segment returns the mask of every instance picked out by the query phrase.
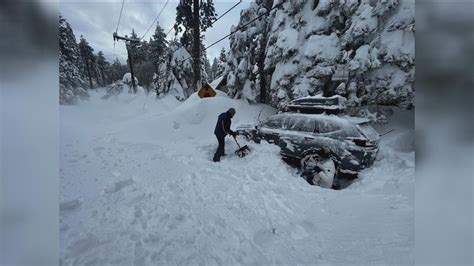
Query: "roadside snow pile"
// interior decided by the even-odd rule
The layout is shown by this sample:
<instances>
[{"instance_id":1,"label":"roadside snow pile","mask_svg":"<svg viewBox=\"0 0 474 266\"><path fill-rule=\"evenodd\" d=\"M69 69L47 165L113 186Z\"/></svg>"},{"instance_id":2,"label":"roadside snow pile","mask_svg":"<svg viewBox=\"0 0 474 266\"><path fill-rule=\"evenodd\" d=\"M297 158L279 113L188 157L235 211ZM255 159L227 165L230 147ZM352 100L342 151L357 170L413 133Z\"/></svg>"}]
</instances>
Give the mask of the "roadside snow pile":
<instances>
[{"instance_id":1,"label":"roadside snow pile","mask_svg":"<svg viewBox=\"0 0 474 266\"><path fill-rule=\"evenodd\" d=\"M258 264L413 264L413 207L414 151L398 151L382 140L380 156L373 167L361 173L360 181L342 192L310 186L290 167L281 160L278 147L267 143L257 144L238 139L252 148L252 153L240 159L232 153L238 148L231 138L226 139L226 155L219 164L210 161L217 145L213 132L218 114L233 106L237 111L231 127L254 122L262 108L261 120L277 111L269 106L221 97L200 99L192 98L182 104L172 96L156 100L141 93L135 94L124 93L106 100L100 98L106 92L102 89L91 93L91 99L74 106L61 106L60 264L141 265L201 264ZM383 126L396 125L397 136L414 129L403 124L389 123Z\"/></svg>"},{"instance_id":2,"label":"roadside snow pile","mask_svg":"<svg viewBox=\"0 0 474 266\"><path fill-rule=\"evenodd\" d=\"M127 73L123 75L122 82L127 84L127 85L131 86L132 82L131 73ZM135 76L134 79L135 84L138 84L138 80Z\"/></svg>"},{"instance_id":3,"label":"roadside snow pile","mask_svg":"<svg viewBox=\"0 0 474 266\"><path fill-rule=\"evenodd\" d=\"M103 95L101 99L107 99L113 96L117 97L124 92L128 92L129 94L133 93L133 86L132 82L131 75L130 73L125 73L122 79L122 80L117 81L107 86L106 89L107 94ZM141 92L139 93L146 92L144 88L138 85L138 80L136 77L134 78L137 92Z\"/></svg>"}]
</instances>

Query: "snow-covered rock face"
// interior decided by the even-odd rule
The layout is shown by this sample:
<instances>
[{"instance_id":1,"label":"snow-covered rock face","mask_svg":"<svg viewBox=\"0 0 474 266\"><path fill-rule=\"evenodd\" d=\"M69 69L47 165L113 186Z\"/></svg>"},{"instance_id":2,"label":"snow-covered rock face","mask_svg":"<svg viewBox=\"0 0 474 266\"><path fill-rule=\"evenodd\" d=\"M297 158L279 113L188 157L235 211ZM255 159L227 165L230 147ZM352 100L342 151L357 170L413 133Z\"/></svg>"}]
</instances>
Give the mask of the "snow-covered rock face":
<instances>
[{"instance_id":1,"label":"snow-covered rock face","mask_svg":"<svg viewBox=\"0 0 474 266\"><path fill-rule=\"evenodd\" d=\"M414 73L415 69L414 36L414 0L390 0L380 1L360 0L334 1L330 0L318 1L308 1L292 0L285 2L278 8L231 36L227 66L229 94L233 97L260 100L262 90L266 92L265 101L276 107L282 107L288 102L296 98L320 93L341 95L349 99L348 105L353 106L377 104L410 107L414 105ZM246 24L258 15L272 8L267 1L258 1L242 12L238 27ZM349 74L341 80L333 78L337 67L341 67ZM282 2L274 0L273 7Z\"/></svg>"}]
</instances>

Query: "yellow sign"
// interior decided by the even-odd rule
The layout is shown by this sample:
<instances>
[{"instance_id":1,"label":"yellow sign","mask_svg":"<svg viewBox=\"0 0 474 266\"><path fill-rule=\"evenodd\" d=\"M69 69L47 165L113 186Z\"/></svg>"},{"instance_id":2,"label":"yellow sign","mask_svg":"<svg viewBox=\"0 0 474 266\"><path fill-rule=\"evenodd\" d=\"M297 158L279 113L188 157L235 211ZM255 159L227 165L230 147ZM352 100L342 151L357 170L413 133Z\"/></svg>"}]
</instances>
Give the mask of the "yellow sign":
<instances>
[{"instance_id":1,"label":"yellow sign","mask_svg":"<svg viewBox=\"0 0 474 266\"><path fill-rule=\"evenodd\" d=\"M217 93L216 92L206 81L203 86L201 88L198 93L198 96L201 98L212 97L216 96Z\"/></svg>"}]
</instances>

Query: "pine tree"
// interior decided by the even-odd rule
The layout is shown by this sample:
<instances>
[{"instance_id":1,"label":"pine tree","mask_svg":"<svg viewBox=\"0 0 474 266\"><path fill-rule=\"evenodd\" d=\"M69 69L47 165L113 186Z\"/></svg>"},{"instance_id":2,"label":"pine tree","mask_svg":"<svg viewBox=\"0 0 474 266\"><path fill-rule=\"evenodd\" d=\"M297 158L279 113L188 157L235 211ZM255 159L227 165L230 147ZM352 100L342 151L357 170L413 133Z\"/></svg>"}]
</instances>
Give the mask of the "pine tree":
<instances>
[{"instance_id":1,"label":"pine tree","mask_svg":"<svg viewBox=\"0 0 474 266\"><path fill-rule=\"evenodd\" d=\"M80 39L79 46L80 53L84 62L85 66L87 72L86 73L89 79L90 88L93 88L92 77L92 70L94 59L93 49L89 44L85 38L81 35Z\"/></svg>"},{"instance_id":2,"label":"pine tree","mask_svg":"<svg viewBox=\"0 0 474 266\"><path fill-rule=\"evenodd\" d=\"M177 11L176 17L175 32L176 36L177 34L182 33L180 40L181 44L189 51L191 51L193 46L193 28L194 24L193 15L193 0L181 0L176 9ZM213 22L216 18L217 13L215 12L214 5L212 0L208 0L206 1L200 1L200 31L204 32L211 26Z\"/></svg>"},{"instance_id":3,"label":"pine tree","mask_svg":"<svg viewBox=\"0 0 474 266\"><path fill-rule=\"evenodd\" d=\"M214 58L211 68L211 79L214 80L218 78L219 77L218 72L219 64L217 58Z\"/></svg>"},{"instance_id":4,"label":"pine tree","mask_svg":"<svg viewBox=\"0 0 474 266\"><path fill-rule=\"evenodd\" d=\"M177 99L182 100L186 99L189 95L187 92L192 84L192 76L193 70L191 60L182 61L183 58L187 58L190 56L186 49L177 41L171 41L167 49L164 63L160 65L159 72L155 76L153 84L158 98L159 97L169 94L174 95Z\"/></svg>"},{"instance_id":5,"label":"pine tree","mask_svg":"<svg viewBox=\"0 0 474 266\"><path fill-rule=\"evenodd\" d=\"M204 68L207 78L207 79L210 83L213 79L213 78L211 74L211 66L209 60L206 55L206 57L205 57L203 62L204 64Z\"/></svg>"},{"instance_id":6,"label":"pine tree","mask_svg":"<svg viewBox=\"0 0 474 266\"><path fill-rule=\"evenodd\" d=\"M124 74L128 72L128 67L125 65L121 64L117 57L113 63L114 64L110 65L110 70L112 81L116 81L121 80L124 75Z\"/></svg>"},{"instance_id":7,"label":"pine tree","mask_svg":"<svg viewBox=\"0 0 474 266\"><path fill-rule=\"evenodd\" d=\"M103 51L99 51L97 55L97 63L96 61L98 71L100 75L102 83L101 85L104 86L108 83L110 82L108 70L109 63L106 60L102 52Z\"/></svg>"},{"instance_id":8,"label":"pine tree","mask_svg":"<svg viewBox=\"0 0 474 266\"><path fill-rule=\"evenodd\" d=\"M59 76L60 98L60 104L72 104L76 102L78 98L88 97L88 92L84 89L85 85L84 77L81 72L81 67L83 66L78 45L72 29L69 24L63 16L59 13Z\"/></svg>"},{"instance_id":9,"label":"pine tree","mask_svg":"<svg viewBox=\"0 0 474 266\"><path fill-rule=\"evenodd\" d=\"M149 55L149 59L153 64L155 68L156 73L160 72L159 71L159 66L164 60L166 48L168 44L168 42L166 39L166 34L164 33L162 28L157 24L154 34L150 40L148 49Z\"/></svg>"},{"instance_id":10,"label":"pine tree","mask_svg":"<svg viewBox=\"0 0 474 266\"><path fill-rule=\"evenodd\" d=\"M200 59L201 65L201 80L211 82L209 75L210 71L210 63L207 57L207 54L205 49L204 51L204 46L205 45L201 44L201 61ZM199 87L200 89L200 86Z\"/></svg>"},{"instance_id":11,"label":"pine tree","mask_svg":"<svg viewBox=\"0 0 474 266\"><path fill-rule=\"evenodd\" d=\"M225 48L222 48L219 56L219 60L217 69L215 75L216 73L216 78L217 78L223 75L225 70L225 67L227 63L227 59L226 52Z\"/></svg>"},{"instance_id":12,"label":"pine tree","mask_svg":"<svg viewBox=\"0 0 474 266\"><path fill-rule=\"evenodd\" d=\"M146 60L146 53L148 44L145 40L140 42L130 42L129 47L133 63L138 64ZM130 38L135 40L139 40L139 38L133 28L131 34Z\"/></svg>"},{"instance_id":13,"label":"pine tree","mask_svg":"<svg viewBox=\"0 0 474 266\"><path fill-rule=\"evenodd\" d=\"M95 54L94 53L91 62L91 64L92 74L96 81L95 86L101 86L101 81L100 70L99 70L97 62L98 62L98 56Z\"/></svg>"},{"instance_id":14,"label":"pine tree","mask_svg":"<svg viewBox=\"0 0 474 266\"><path fill-rule=\"evenodd\" d=\"M219 57L219 61L222 63L225 63L227 59L226 58L226 51L224 47L222 47L220 53Z\"/></svg>"}]
</instances>

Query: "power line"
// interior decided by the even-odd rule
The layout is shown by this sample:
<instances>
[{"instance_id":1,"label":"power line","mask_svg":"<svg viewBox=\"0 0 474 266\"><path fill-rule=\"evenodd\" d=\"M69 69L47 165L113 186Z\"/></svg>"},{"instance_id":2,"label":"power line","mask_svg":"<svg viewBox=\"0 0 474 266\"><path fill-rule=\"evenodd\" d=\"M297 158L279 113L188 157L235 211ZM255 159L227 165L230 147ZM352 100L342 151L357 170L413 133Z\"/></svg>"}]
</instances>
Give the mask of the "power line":
<instances>
[{"instance_id":1,"label":"power line","mask_svg":"<svg viewBox=\"0 0 474 266\"><path fill-rule=\"evenodd\" d=\"M166 34L166 38L167 37L169 33L173 30L176 24L177 23L173 24L173 25Z\"/></svg>"},{"instance_id":2,"label":"power line","mask_svg":"<svg viewBox=\"0 0 474 266\"><path fill-rule=\"evenodd\" d=\"M124 2L126 0L122 0L122 3L119 17L116 29L115 33L116 32L118 32L118 29L120 22L123 10Z\"/></svg>"},{"instance_id":3,"label":"power line","mask_svg":"<svg viewBox=\"0 0 474 266\"><path fill-rule=\"evenodd\" d=\"M233 31L229 34L216 41L210 45L204 48L203 51L206 50L211 47L225 39L239 31L243 29L258 19L264 16L264 15L268 15L271 11L282 6L285 2L283 1L272 8L266 12L253 19L244 25L239 27ZM180 63L184 62L184 61L192 58L192 56L189 57L184 59L180 61Z\"/></svg>"},{"instance_id":4,"label":"power line","mask_svg":"<svg viewBox=\"0 0 474 266\"><path fill-rule=\"evenodd\" d=\"M210 26L212 27L214 24L216 22L221 18L231 11L233 9L240 4L243 0L239 0L239 2L237 3L229 9L226 11L213 22L212 23ZM169 30L166 35L166 37L167 37L169 33L173 30L176 24L176 22ZM180 49L179 47L178 49L177 49L171 52L173 53ZM186 58L185 60L187 60Z\"/></svg>"},{"instance_id":5,"label":"power line","mask_svg":"<svg viewBox=\"0 0 474 266\"><path fill-rule=\"evenodd\" d=\"M243 0L239 0L239 2L237 3L229 9L226 11L221 15L214 21L211 23L210 27L211 27L220 19L228 13L237 6L241 3L242 3ZM166 34L166 38L169 34L174 28L176 24L176 22L168 31Z\"/></svg>"},{"instance_id":6,"label":"power line","mask_svg":"<svg viewBox=\"0 0 474 266\"><path fill-rule=\"evenodd\" d=\"M170 0L167 0L167 1L153 21L150 26L145 33L140 39L140 41L143 39L152 27L154 24L155 26L155 24L159 17L162 13L167 5L168 5L169 1Z\"/></svg>"},{"instance_id":7,"label":"power line","mask_svg":"<svg viewBox=\"0 0 474 266\"><path fill-rule=\"evenodd\" d=\"M241 3L242 3L243 0L239 0L239 2L237 3L225 12L214 21L212 23L210 26L212 27L214 24L215 23L221 18L224 16L233 9Z\"/></svg>"}]
</instances>

